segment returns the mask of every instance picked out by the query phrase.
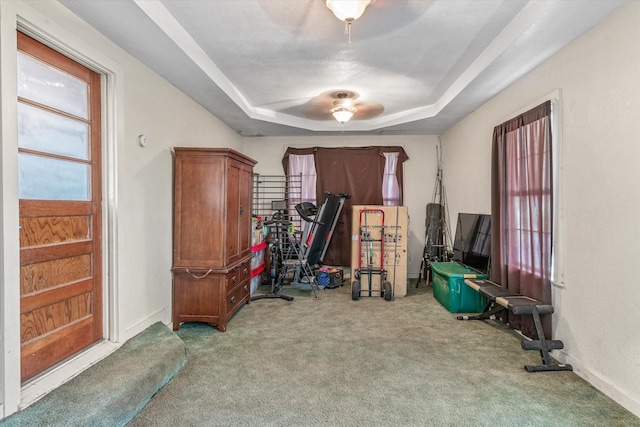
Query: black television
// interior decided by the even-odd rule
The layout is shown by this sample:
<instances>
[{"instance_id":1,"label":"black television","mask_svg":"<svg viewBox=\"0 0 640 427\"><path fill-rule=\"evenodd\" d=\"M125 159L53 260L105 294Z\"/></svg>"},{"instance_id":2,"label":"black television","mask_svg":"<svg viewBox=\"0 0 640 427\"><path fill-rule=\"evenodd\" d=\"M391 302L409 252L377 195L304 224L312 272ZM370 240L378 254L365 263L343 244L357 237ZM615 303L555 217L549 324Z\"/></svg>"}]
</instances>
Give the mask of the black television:
<instances>
[{"instance_id":1,"label":"black television","mask_svg":"<svg viewBox=\"0 0 640 427\"><path fill-rule=\"evenodd\" d=\"M460 213L459 212L453 248L453 261L457 262L482 274L488 274L490 266L491 244L491 216L486 214Z\"/></svg>"}]
</instances>

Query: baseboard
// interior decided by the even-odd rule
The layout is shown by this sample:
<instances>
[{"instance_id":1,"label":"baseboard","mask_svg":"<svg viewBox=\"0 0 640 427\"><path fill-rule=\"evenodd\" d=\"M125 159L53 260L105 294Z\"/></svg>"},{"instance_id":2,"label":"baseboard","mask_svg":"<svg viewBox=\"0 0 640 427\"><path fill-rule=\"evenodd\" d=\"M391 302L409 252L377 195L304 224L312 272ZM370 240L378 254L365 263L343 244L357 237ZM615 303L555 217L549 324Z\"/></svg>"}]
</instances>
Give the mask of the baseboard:
<instances>
[{"instance_id":1,"label":"baseboard","mask_svg":"<svg viewBox=\"0 0 640 427\"><path fill-rule=\"evenodd\" d=\"M640 402L621 390L610 382L590 370L582 363L560 350L552 351L553 357L557 359L559 363L566 363L571 364L575 373L594 387L638 417L640 417Z\"/></svg>"},{"instance_id":2,"label":"baseboard","mask_svg":"<svg viewBox=\"0 0 640 427\"><path fill-rule=\"evenodd\" d=\"M122 342L124 342L142 332L152 325L158 322L162 323L167 324L167 319L163 318L166 311L166 307L163 307L135 324L127 328L124 332L124 337L121 333L120 337Z\"/></svg>"}]
</instances>

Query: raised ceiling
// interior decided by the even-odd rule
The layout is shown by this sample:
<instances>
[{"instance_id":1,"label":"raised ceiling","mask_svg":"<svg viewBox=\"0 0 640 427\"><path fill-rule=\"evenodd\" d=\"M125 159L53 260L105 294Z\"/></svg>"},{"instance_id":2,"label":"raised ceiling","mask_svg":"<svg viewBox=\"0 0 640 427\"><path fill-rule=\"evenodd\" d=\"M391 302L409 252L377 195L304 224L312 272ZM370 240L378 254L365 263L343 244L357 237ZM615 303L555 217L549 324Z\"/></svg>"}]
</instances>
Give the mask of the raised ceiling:
<instances>
[{"instance_id":1,"label":"raised ceiling","mask_svg":"<svg viewBox=\"0 0 640 427\"><path fill-rule=\"evenodd\" d=\"M506 87L602 20L625 1L617 0L374 0L352 27L351 44L344 32L344 26L320 0L61 0L62 4L184 92L239 133L246 136L330 135L336 133L399 135L436 135L442 133ZM360 103L382 104L382 111L374 115L357 115L343 127L330 116L310 110L320 95L339 91L358 92Z\"/></svg>"}]
</instances>

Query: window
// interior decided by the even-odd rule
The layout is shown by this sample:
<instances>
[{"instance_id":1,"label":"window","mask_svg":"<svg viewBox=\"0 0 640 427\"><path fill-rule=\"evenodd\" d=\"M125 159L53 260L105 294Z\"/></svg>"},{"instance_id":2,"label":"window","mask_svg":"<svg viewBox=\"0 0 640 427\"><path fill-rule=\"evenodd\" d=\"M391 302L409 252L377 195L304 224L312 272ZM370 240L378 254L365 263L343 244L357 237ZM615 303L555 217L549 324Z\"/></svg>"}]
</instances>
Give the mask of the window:
<instances>
[{"instance_id":1,"label":"window","mask_svg":"<svg viewBox=\"0 0 640 427\"><path fill-rule=\"evenodd\" d=\"M555 221L554 200L552 126L552 105L550 100L494 128L492 162L492 279L508 289L547 303L552 303L551 283L553 268L554 225ZM532 336L536 333L529 319L522 319L509 315L508 322L513 329L521 329L526 336ZM551 336L551 317L546 315L543 321L546 336Z\"/></svg>"},{"instance_id":2,"label":"window","mask_svg":"<svg viewBox=\"0 0 640 427\"><path fill-rule=\"evenodd\" d=\"M399 152L384 152L385 162L382 189L383 205L392 206L399 206L401 197L399 183L397 177L397 169L399 154Z\"/></svg>"},{"instance_id":3,"label":"window","mask_svg":"<svg viewBox=\"0 0 640 427\"><path fill-rule=\"evenodd\" d=\"M302 201L307 202L316 203L316 185L317 177L313 155L297 155L291 154L289 157L289 175L301 175L302 179ZM382 195L383 205L392 206L396 206L400 205L401 194L400 187L397 177L397 171L399 152L388 152L383 154L385 158L385 162L382 186Z\"/></svg>"},{"instance_id":4,"label":"window","mask_svg":"<svg viewBox=\"0 0 640 427\"><path fill-rule=\"evenodd\" d=\"M402 178L403 164L408 158L402 147L376 147L331 147L287 148L283 160L283 167L287 175L302 173L309 178L303 185L307 188L310 201L312 192L311 183L315 181L315 193L317 198L326 191L336 194L346 193L352 197L345 201L342 220L337 225L324 262L330 265L349 265L351 254L351 205L363 205L402 204ZM316 198L316 202L321 202Z\"/></svg>"},{"instance_id":5,"label":"window","mask_svg":"<svg viewBox=\"0 0 640 427\"><path fill-rule=\"evenodd\" d=\"M303 155L290 154L288 160L289 162L288 175L301 175L301 201L316 204L316 185L317 177L314 158L313 154Z\"/></svg>"},{"instance_id":6,"label":"window","mask_svg":"<svg viewBox=\"0 0 640 427\"><path fill-rule=\"evenodd\" d=\"M19 195L21 199L75 200L87 201L91 199L90 186L91 159L89 149L91 142L90 126L91 120L88 109L89 85L87 81L55 67L22 51L18 51L18 120L19 170Z\"/></svg>"},{"instance_id":7,"label":"window","mask_svg":"<svg viewBox=\"0 0 640 427\"><path fill-rule=\"evenodd\" d=\"M508 249L507 254L509 267L536 278L542 279L550 277L550 268L552 240L552 210L551 197L552 189L550 167L551 169L550 136L541 134L549 130L547 117L521 127L518 132L512 132L508 137L506 165L506 186Z\"/></svg>"}]
</instances>

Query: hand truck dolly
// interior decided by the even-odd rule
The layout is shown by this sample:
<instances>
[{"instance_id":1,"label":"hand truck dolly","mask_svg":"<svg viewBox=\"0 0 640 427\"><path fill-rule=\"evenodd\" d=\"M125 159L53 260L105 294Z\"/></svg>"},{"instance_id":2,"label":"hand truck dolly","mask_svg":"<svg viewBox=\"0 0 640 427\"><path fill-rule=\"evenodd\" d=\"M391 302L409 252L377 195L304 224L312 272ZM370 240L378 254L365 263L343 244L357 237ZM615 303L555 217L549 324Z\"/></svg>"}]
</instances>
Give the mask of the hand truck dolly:
<instances>
[{"instance_id":1,"label":"hand truck dolly","mask_svg":"<svg viewBox=\"0 0 640 427\"><path fill-rule=\"evenodd\" d=\"M357 300L362 296L367 296L371 297L375 294L389 301L393 298L391 282L387 281L387 272L384 267L384 210L377 208L365 208L360 210L359 215L358 256L358 267L355 271L355 279L352 283L352 299ZM367 217L370 215L380 216L380 224L371 224ZM373 281L374 276L379 276L380 288L374 290ZM379 268L374 267L374 258L378 255L380 262ZM361 282L366 279L368 289L362 289ZM366 258L366 267L363 267L362 258ZM377 231L379 228L379 236Z\"/></svg>"}]
</instances>

